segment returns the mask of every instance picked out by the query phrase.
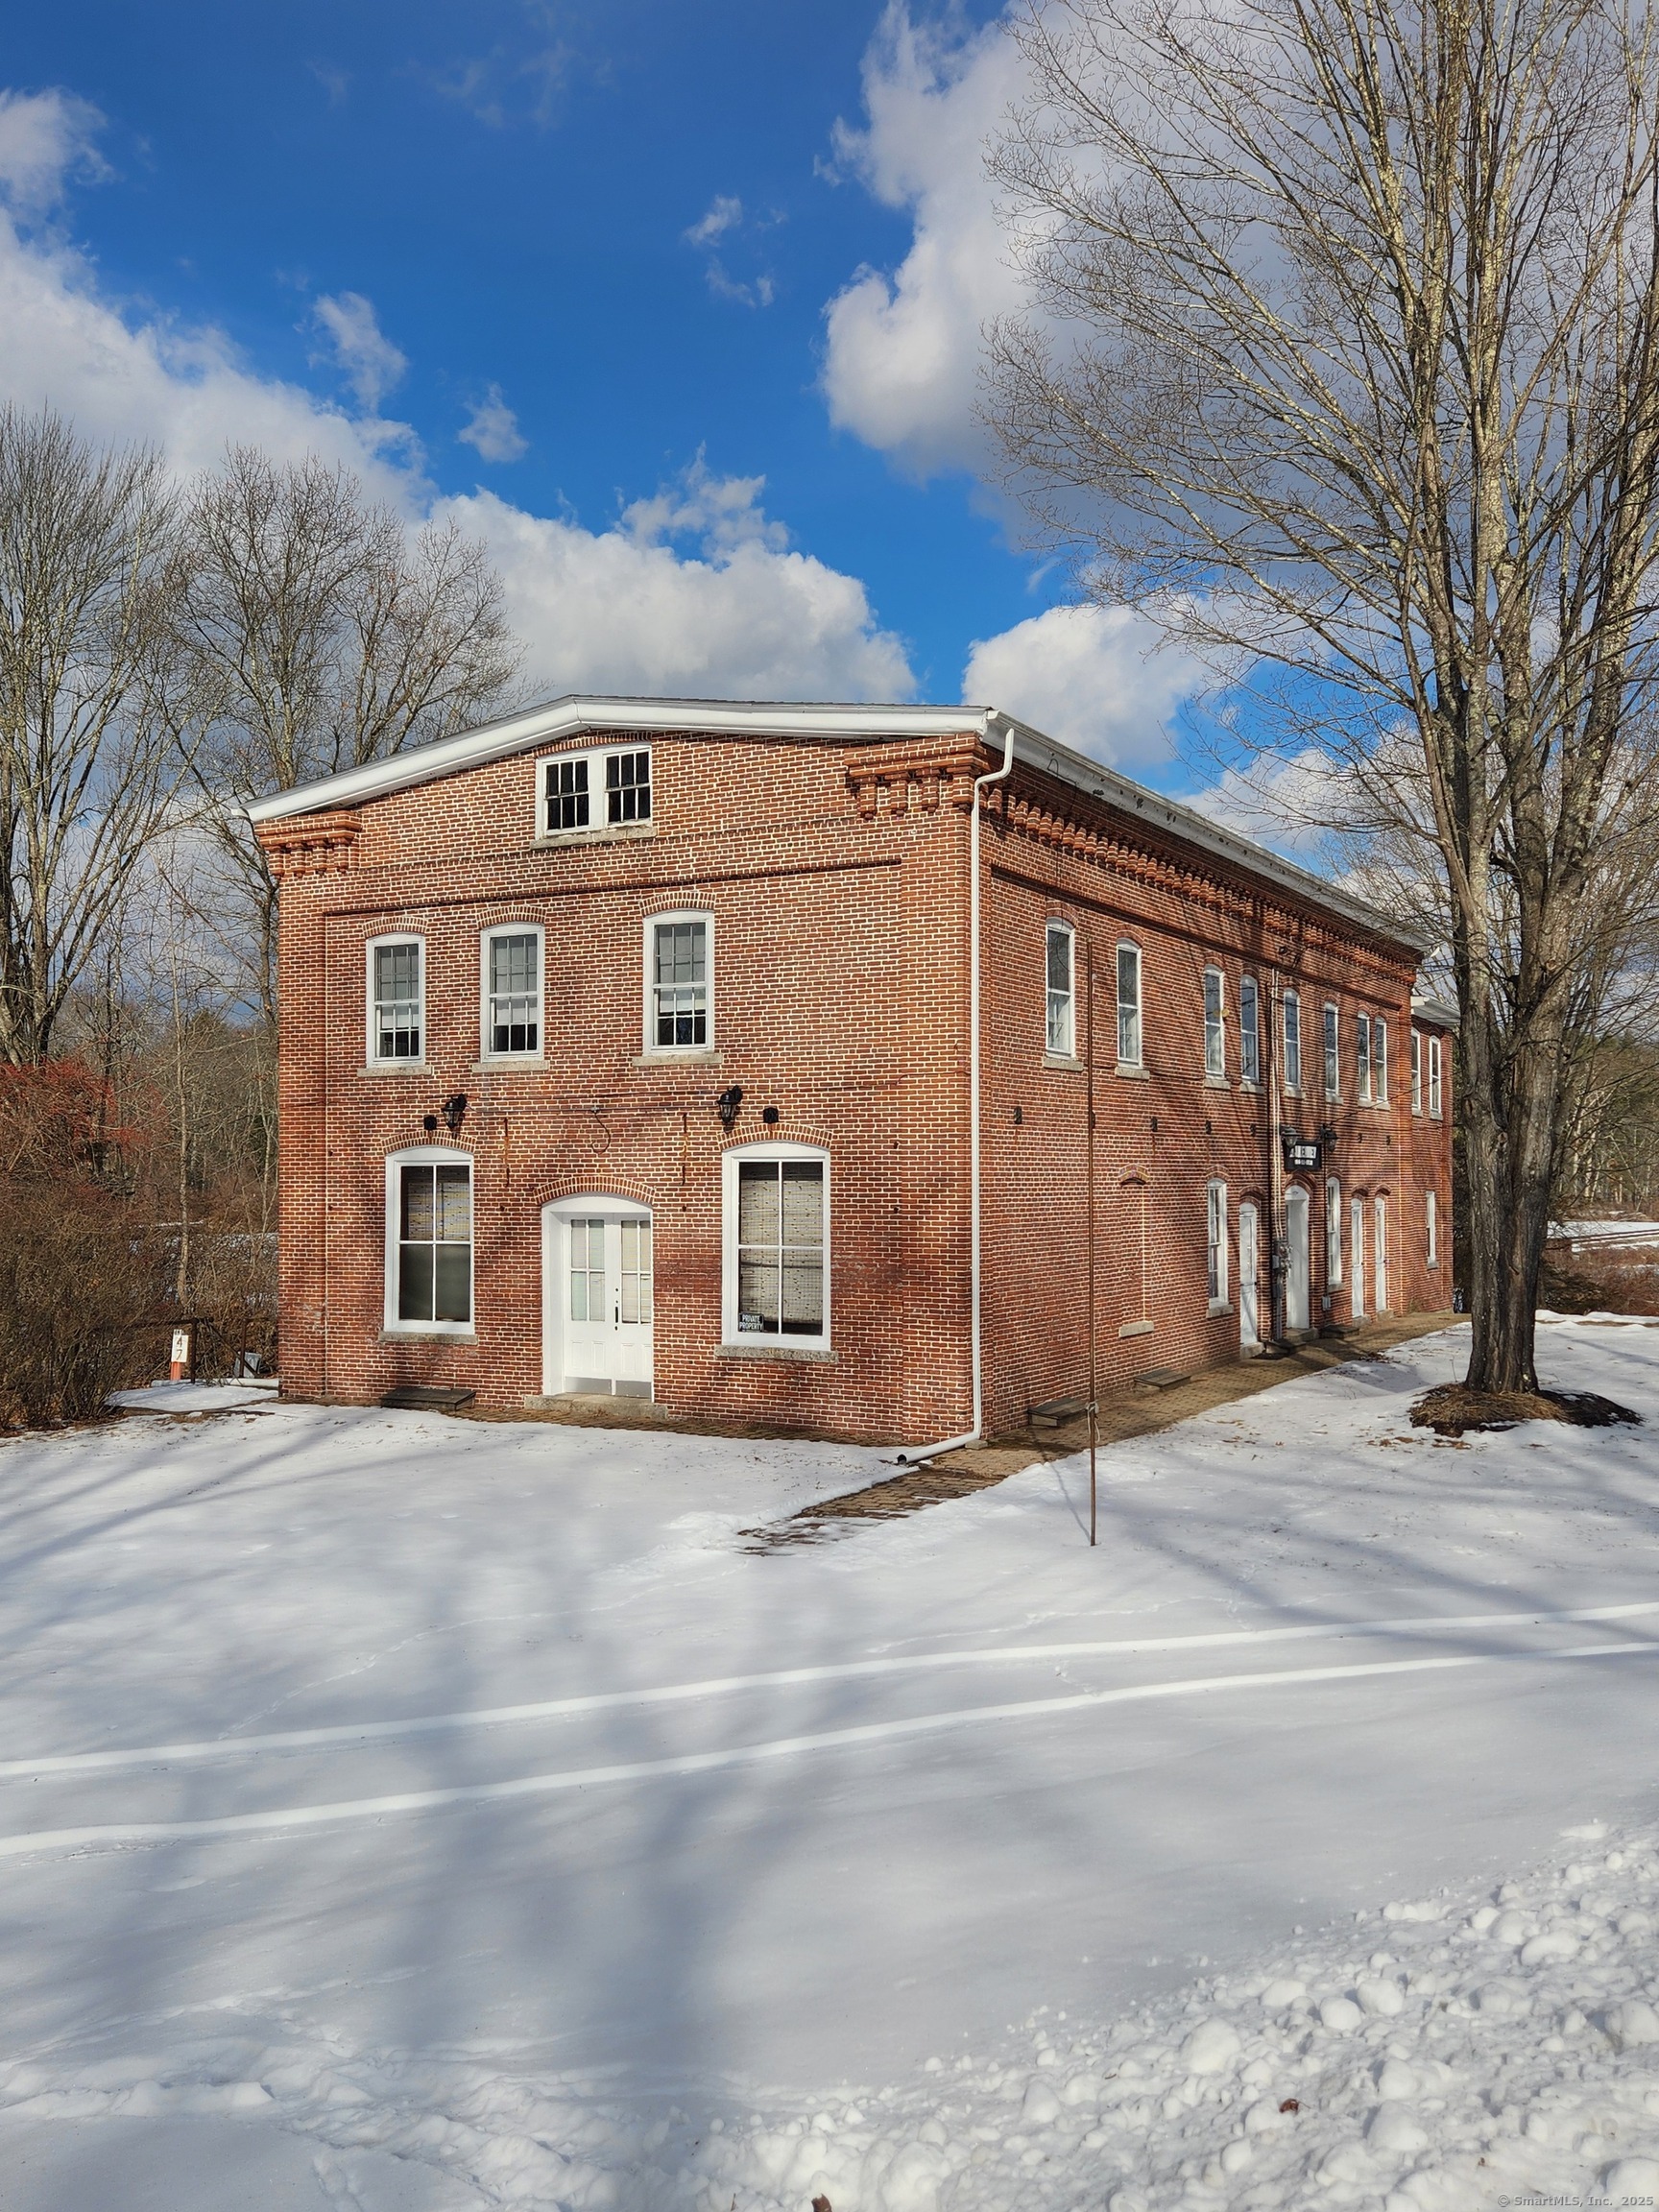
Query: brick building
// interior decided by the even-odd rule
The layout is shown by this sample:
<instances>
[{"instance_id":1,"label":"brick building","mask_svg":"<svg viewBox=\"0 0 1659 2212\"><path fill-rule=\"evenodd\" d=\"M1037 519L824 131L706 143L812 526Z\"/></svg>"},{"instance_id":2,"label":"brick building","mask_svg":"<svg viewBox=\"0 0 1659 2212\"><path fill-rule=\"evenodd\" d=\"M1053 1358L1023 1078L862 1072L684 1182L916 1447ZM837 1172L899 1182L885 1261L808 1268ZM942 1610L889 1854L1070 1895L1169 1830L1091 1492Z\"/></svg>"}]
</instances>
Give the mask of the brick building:
<instances>
[{"instance_id":1,"label":"brick building","mask_svg":"<svg viewBox=\"0 0 1659 2212\"><path fill-rule=\"evenodd\" d=\"M280 881L281 1371L289 1394L366 1402L409 1382L460 1386L503 1408L575 1390L638 1393L684 1413L919 1444L1022 1425L1031 1406L1085 1390L1092 1309L1099 1387L1246 1355L1276 1335L1451 1301L1450 1017L1412 1004L1416 946L1336 888L992 710L569 699L256 805L254 828Z\"/></svg>"}]
</instances>

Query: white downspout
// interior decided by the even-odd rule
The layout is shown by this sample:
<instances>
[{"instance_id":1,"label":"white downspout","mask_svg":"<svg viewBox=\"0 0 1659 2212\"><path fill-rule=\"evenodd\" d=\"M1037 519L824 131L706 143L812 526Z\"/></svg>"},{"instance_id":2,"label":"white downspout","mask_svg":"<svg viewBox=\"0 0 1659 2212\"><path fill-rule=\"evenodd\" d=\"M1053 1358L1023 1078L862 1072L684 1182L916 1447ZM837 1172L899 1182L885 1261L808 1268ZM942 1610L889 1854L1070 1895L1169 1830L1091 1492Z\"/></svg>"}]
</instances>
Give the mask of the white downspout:
<instances>
[{"instance_id":1,"label":"white downspout","mask_svg":"<svg viewBox=\"0 0 1659 2212\"><path fill-rule=\"evenodd\" d=\"M948 1452L980 1441L983 1426L981 1281L981 905L980 831L981 793L1009 776L1014 763L1015 725L1005 720L1005 748L1001 765L975 780L972 799L970 916L970 1132L972 1429L963 1434L898 1455L898 1464L917 1465ZM987 733L1001 716L987 717Z\"/></svg>"}]
</instances>

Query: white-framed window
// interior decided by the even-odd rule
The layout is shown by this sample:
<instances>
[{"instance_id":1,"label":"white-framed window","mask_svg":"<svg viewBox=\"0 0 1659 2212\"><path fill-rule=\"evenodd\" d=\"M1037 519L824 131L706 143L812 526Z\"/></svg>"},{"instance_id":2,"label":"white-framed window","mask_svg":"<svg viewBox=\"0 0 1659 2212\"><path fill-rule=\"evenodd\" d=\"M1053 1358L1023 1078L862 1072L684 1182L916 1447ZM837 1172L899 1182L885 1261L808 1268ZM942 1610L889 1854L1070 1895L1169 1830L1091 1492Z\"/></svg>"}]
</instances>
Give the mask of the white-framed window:
<instances>
[{"instance_id":1,"label":"white-framed window","mask_svg":"<svg viewBox=\"0 0 1659 2212\"><path fill-rule=\"evenodd\" d=\"M1227 1187L1223 1181L1211 1181L1207 1188L1207 1291L1210 1307L1213 1312L1226 1304L1228 1296Z\"/></svg>"},{"instance_id":2,"label":"white-framed window","mask_svg":"<svg viewBox=\"0 0 1659 2212\"><path fill-rule=\"evenodd\" d=\"M642 826L652 821L651 749L647 746L630 745L549 757L539 762L539 834L551 836L589 834Z\"/></svg>"},{"instance_id":3,"label":"white-framed window","mask_svg":"<svg viewBox=\"0 0 1659 2212\"><path fill-rule=\"evenodd\" d=\"M1203 974L1204 1036L1204 1063L1206 1078L1224 1079L1226 1072L1226 1046L1224 1018L1224 979L1220 969L1207 966Z\"/></svg>"},{"instance_id":4,"label":"white-framed window","mask_svg":"<svg viewBox=\"0 0 1659 2212\"><path fill-rule=\"evenodd\" d=\"M399 934L370 939L366 950L367 1027L367 1061L372 1067L421 1063L425 1055L425 947L421 937Z\"/></svg>"},{"instance_id":5,"label":"white-framed window","mask_svg":"<svg viewBox=\"0 0 1659 2212\"><path fill-rule=\"evenodd\" d=\"M1442 1118L1442 1041L1439 1036L1431 1034L1428 1039L1428 1075L1429 1112L1431 1118Z\"/></svg>"},{"instance_id":6,"label":"white-framed window","mask_svg":"<svg viewBox=\"0 0 1659 2212\"><path fill-rule=\"evenodd\" d=\"M473 1234L472 1162L469 1155L450 1147L424 1144L391 1155L386 1162L384 1325L389 1334L471 1334L473 1324Z\"/></svg>"},{"instance_id":7,"label":"white-framed window","mask_svg":"<svg viewBox=\"0 0 1659 2212\"><path fill-rule=\"evenodd\" d=\"M1118 1035L1118 1061L1119 1066L1138 1069L1142 1065L1142 983L1141 948L1131 942L1120 942L1116 949Z\"/></svg>"},{"instance_id":8,"label":"white-framed window","mask_svg":"<svg viewBox=\"0 0 1659 2212\"><path fill-rule=\"evenodd\" d=\"M1241 1083L1252 1087L1259 1086L1261 1078L1260 996L1258 983L1254 976L1245 974L1239 980L1239 1063Z\"/></svg>"},{"instance_id":9,"label":"white-framed window","mask_svg":"<svg viewBox=\"0 0 1659 2212\"><path fill-rule=\"evenodd\" d=\"M1370 1102L1372 1095L1372 1031L1370 1018L1362 1013L1356 1015L1356 1053L1357 1095L1361 1102Z\"/></svg>"},{"instance_id":10,"label":"white-framed window","mask_svg":"<svg viewBox=\"0 0 1659 2212\"><path fill-rule=\"evenodd\" d=\"M1284 992L1282 1005L1283 1034L1283 1085L1286 1091L1299 1094L1302 1087L1302 1050L1299 994L1291 989Z\"/></svg>"},{"instance_id":11,"label":"white-framed window","mask_svg":"<svg viewBox=\"0 0 1659 2212\"><path fill-rule=\"evenodd\" d=\"M1425 1193L1426 1263L1429 1268L1433 1269L1439 1266L1438 1246L1437 1193L1431 1190Z\"/></svg>"},{"instance_id":12,"label":"white-framed window","mask_svg":"<svg viewBox=\"0 0 1659 2212\"><path fill-rule=\"evenodd\" d=\"M542 992L543 932L540 926L510 923L484 931L481 937L481 1058L540 1058L542 1050Z\"/></svg>"},{"instance_id":13,"label":"white-framed window","mask_svg":"<svg viewBox=\"0 0 1659 2212\"><path fill-rule=\"evenodd\" d=\"M1049 921L1046 933L1046 1050L1053 1055L1070 1058L1075 1055L1075 941L1073 928L1062 922Z\"/></svg>"},{"instance_id":14,"label":"white-framed window","mask_svg":"<svg viewBox=\"0 0 1659 2212\"><path fill-rule=\"evenodd\" d=\"M723 1158L724 1200L723 1335L728 1344L829 1348L830 1337L830 1160L823 1149L803 1144L775 1142L731 1147Z\"/></svg>"},{"instance_id":15,"label":"white-framed window","mask_svg":"<svg viewBox=\"0 0 1659 2212\"><path fill-rule=\"evenodd\" d=\"M1410 1031L1410 1074L1411 1111L1413 1115L1421 1116L1423 1103L1422 1034L1414 1028Z\"/></svg>"},{"instance_id":16,"label":"white-framed window","mask_svg":"<svg viewBox=\"0 0 1659 2212\"><path fill-rule=\"evenodd\" d=\"M1380 1104L1386 1103L1388 1095L1388 1050L1386 1022L1382 1017L1374 1017L1371 1025L1371 1054L1372 1094L1375 1101Z\"/></svg>"},{"instance_id":17,"label":"white-framed window","mask_svg":"<svg viewBox=\"0 0 1659 2212\"><path fill-rule=\"evenodd\" d=\"M1340 1095L1339 1042L1339 1022L1337 1005L1327 1001L1323 1008L1323 1024L1322 1031L1324 1092L1327 1098L1334 1098Z\"/></svg>"},{"instance_id":18,"label":"white-framed window","mask_svg":"<svg viewBox=\"0 0 1659 2212\"><path fill-rule=\"evenodd\" d=\"M1326 1273L1327 1288L1341 1286L1343 1271L1342 1218L1341 1186L1338 1178L1327 1178L1325 1188Z\"/></svg>"},{"instance_id":19,"label":"white-framed window","mask_svg":"<svg viewBox=\"0 0 1659 2212\"><path fill-rule=\"evenodd\" d=\"M1374 1200L1374 1221L1372 1269L1375 1313L1389 1311L1389 1259L1387 1226L1387 1202L1384 1195L1379 1193Z\"/></svg>"},{"instance_id":20,"label":"white-framed window","mask_svg":"<svg viewBox=\"0 0 1659 2212\"><path fill-rule=\"evenodd\" d=\"M645 928L645 1051L649 1054L708 1051L713 1046L713 917L706 913L677 912L649 916Z\"/></svg>"}]
</instances>

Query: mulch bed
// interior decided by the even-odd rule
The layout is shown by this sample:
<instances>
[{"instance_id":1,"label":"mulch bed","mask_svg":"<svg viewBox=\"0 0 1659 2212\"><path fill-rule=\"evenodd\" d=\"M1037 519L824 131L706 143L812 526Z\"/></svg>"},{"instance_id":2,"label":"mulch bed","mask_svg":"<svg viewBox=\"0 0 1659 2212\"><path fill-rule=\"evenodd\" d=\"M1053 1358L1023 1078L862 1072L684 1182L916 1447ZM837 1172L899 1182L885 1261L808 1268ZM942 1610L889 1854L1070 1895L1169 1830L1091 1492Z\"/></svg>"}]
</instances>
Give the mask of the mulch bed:
<instances>
[{"instance_id":1,"label":"mulch bed","mask_svg":"<svg viewBox=\"0 0 1659 2212\"><path fill-rule=\"evenodd\" d=\"M1461 1383L1448 1383L1430 1390L1412 1406L1408 1418L1413 1426L1430 1429L1442 1436L1459 1438L1469 1432L1501 1432L1529 1421L1548 1421L1587 1428L1640 1424L1641 1415L1595 1391L1490 1392L1474 1390Z\"/></svg>"}]
</instances>

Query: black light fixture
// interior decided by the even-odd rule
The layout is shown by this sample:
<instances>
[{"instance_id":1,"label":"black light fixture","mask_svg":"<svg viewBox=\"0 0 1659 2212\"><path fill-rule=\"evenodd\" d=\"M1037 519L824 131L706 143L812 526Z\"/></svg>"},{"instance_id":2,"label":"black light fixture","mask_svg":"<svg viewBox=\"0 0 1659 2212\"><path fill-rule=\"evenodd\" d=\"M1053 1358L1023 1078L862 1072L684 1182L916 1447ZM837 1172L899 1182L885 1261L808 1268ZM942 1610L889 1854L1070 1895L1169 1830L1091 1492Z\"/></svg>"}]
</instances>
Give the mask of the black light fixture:
<instances>
[{"instance_id":1,"label":"black light fixture","mask_svg":"<svg viewBox=\"0 0 1659 2212\"><path fill-rule=\"evenodd\" d=\"M781 1119L780 1110L775 1106L768 1106L762 1110L761 1118L763 1124L769 1127L776 1127Z\"/></svg>"},{"instance_id":2,"label":"black light fixture","mask_svg":"<svg viewBox=\"0 0 1659 2212\"><path fill-rule=\"evenodd\" d=\"M452 1138L458 1136L465 1117L469 1102L467 1094L458 1092L443 1101L440 1111Z\"/></svg>"},{"instance_id":3,"label":"black light fixture","mask_svg":"<svg viewBox=\"0 0 1659 2212\"><path fill-rule=\"evenodd\" d=\"M439 1125L439 1117L435 1114L429 1113L423 1118L422 1126L425 1132L430 1135L436 1133Z\"/></svg>"},{"instance_id":4,"label":"black light fixture","mask_svg":"<svg viewBox=\"0 0 1659 2212\"><path fill-rule=\"evenodd\" d=\"M733 1085L721 1094L716 1100L716 1110L723 1128L729 1133L734 1125L744 1094L741 1086Z\"/></svg>"},{"instance_id":5,"label":"black light fixture","mask_svg":"<svg viewBox=\"0 0 1659 2212\"><path fill-rule=\"evenodd\" d=\"M1336 1144L1338 1132L1333 1123L1327 1123L1320 1126L1317 1132L1317 1141L1323 1148L1332 1148Z\"/></svg>"}]
</instances>

